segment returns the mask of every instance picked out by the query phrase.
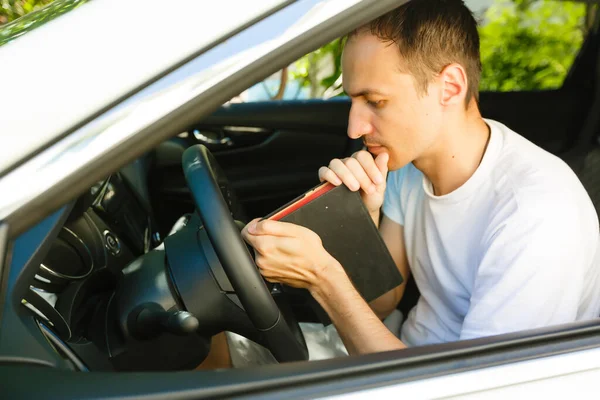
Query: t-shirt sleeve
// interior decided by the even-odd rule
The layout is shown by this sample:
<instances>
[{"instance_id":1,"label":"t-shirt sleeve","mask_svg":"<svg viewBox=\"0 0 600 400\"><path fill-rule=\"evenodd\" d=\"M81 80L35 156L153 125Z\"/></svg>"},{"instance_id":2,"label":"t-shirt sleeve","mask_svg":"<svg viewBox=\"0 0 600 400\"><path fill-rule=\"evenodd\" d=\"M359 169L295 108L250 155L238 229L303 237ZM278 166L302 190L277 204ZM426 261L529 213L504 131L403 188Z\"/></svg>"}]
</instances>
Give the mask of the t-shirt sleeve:
<instances>
[{"instance_id":1,"label":"t-shirt sleeve","mask_svg":"<svg viewBox=\"0 0 600 400\"><path fill-rule=\"evenodd\" d=\"M388 174L383 206L383 213L389 218L395 222L403 226L404 224L404 211L402 207L401 194L401 190L404 179L406 167L399 170L391 172Z\"/></svg>"},{"instance_id":2,"label":"t-shirt sleeve","mask_svg":"<svg viewBox=\"0 0 600 400\"><path fill-rule=\"evenodd\" d=\"M468 312L465 317L460 336L460 340L537 328L575 321L584 285L585 272L589 263L589 241L582 237L582 233L571 214L547 207L534 207L520 209L502 223L494 227L485 235L487 244L482 244L481 260L473 284Z\"/></svg>"}]
</instances>

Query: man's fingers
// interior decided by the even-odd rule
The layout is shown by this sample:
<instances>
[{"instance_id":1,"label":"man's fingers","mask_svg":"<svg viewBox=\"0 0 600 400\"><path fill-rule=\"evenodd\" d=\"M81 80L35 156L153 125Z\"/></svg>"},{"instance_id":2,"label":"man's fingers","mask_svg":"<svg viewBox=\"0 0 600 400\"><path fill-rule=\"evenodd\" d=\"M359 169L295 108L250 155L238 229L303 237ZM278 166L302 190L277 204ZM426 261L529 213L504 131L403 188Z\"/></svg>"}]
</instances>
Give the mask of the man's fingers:
<instances>
[{"instance_id":1,"label":"man's fingers","mask_svg":"<svg viewBox=\"0 0 600 400\"><path fill-rule=\"evenodd\" d=\"M329 165L329 169L333 171L350 190L354 191L358 191L361 187L360 183L353 173L348 167L344 161L337 159L333 159Z\"/></svg>"},{"instance_id":2,"label":"man's fingers","mask_svg":"<svg viewBox=\"0 0 600 400\"><path fill-rule=\"evenodd\" d=\"M302 235L307 229L299 225L293 224L291 223L264 219L262 220L255 220L248 225L248 233L252 235L259 236L266 235L284 237L294 237Z\"/></svg>"},{"instance_id":3,"label":"man's fingers","mask_svg":"<svg viewBox=\"0 0 600 400\"><path fill-rule=\"evenodd\" d=\"M349 158L344 161L347 167L358 181L363 191L367 193L373 193L376 189L375 185L369 176L368 176L360 162L354 158Z\"/></svg>"},{"instance_id":4,"label":"man's fingers","mask_svg":"<svg viewBox=\"0 0 600 400\"><path fill-rule=\"evenodd\" d=\"M256 218L250 222L243 228L241 233L243 238L249 243L251 244L252 239L249 231L250 231L250 227L254 225L259 221L260 221L260 218Z\"/></svg>"},{"instance_id":5,"label":"man's fingers","mask_svg":"<svg viewBox=\"0 0 600 400\"><path fill-rule=\"evenodd\" d=\"M342 184L342 182L338 176L331 169L327 167L321 167L319 170L319 178L321 182L322 182L326 181L331 183L336 186L338 186Z\"/></svg>"},{"instance_id":6,"label":"man's fingers","mask_svg":"<svg viewBox=\"0 0 600 400\"><path fill-rule=\"evenodd\" d=\"M385 180L385 176L384 176L370 153L366 151L361 151L354 153L352 157L356 159L360 163L362 167L373 183L377 185L383 184Z\"/></svg>"}]
</instances>

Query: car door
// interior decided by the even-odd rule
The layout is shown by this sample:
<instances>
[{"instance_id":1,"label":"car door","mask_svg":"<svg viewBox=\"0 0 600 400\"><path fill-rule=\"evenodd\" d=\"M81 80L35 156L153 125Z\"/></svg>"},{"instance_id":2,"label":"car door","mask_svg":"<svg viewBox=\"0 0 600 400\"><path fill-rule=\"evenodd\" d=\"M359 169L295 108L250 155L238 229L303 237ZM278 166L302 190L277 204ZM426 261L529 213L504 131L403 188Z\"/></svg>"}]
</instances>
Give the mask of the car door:
<instances>
[{"instance_id":1,"label":"car door","mask_svg":"<svg viewBox=\"0 0 600 400\"><path fill-rule=\"evenodd\" d=\"M21 305L18 291L28 287L26 278L33 277L45 247L66 216L65 208L57 207L72 198L74 194L63 190L71 185L81 188L88 186L98 177L115 169L150 149L157 141L150 134L157 134L161 140L177 133L163 131L170 121L179 129L186 125L206 128L208 118L198 121L177 122L174 117L163 123L153 122L143 126L145 135L139 134L132 141L138 148L127 157L109 151L96 153L83 136L73 135L78 145L86 149L77 160L87 168L78 174L73 171L72 158L48 157L69 172L56 178L61 185L52 186L50 190L31 195L34 201L17 208L20 213L4 207L0 209L6 217L0 225L0 258L2 262L2 309L0 335L0 387L5 398L36 398L40 397L89 399L100 398L180 399L203 398L319 398L337 396L373 397L380 394L413 397L443 397L473 394L517 384L532 385L553 377L565 383L560 389L571 395L576 392L574 388L591 388L597 376L600 342L600 328L596 320L501 336L356 357L303 363L292 363L245 370L154 373L99 373L86 371L86 367L78 364L70 347L52 334L52 329L43 329ZM24 161L24 168L13 170L11 177L26 177L18 183L29 182L40 177L27 172L31 164L39 158ZM268 129L287 131L296 129L280 124L270 126L263 122L253 133L273 135ZM225 138L241 140L228 135L236 129L224 129L222 134L194 136L197 140L213 139L221 142ZM35 216L22 221L16 218L34 208L48 217L34 221ZM216 124L219 128L233 126L248 128L247 120L236 124L229 119ZM96 132L92 139L110 139L110 130ZM371 9L383 5L383 0L364 2ZM39 157L57 155L53 147ZM236 112L247 111L250 105L242 105ZM259 168L262 160L254 160L254 168ZM14 200L13 194L6 190L5 197ZM229 172L234 168L221 158ZM210 99L200 97L194 105ZM89 133L85 124L79 133ZM123 128L115 121L111 127ZM236 156L229 153L231 164ZM272 111L270 119L279 115ZM249 81L238 77L245 85ZM125 117L125 122L131 123L132 119ZM298 131L307 131L303 125Z\"/></svg>"}]
</instances>

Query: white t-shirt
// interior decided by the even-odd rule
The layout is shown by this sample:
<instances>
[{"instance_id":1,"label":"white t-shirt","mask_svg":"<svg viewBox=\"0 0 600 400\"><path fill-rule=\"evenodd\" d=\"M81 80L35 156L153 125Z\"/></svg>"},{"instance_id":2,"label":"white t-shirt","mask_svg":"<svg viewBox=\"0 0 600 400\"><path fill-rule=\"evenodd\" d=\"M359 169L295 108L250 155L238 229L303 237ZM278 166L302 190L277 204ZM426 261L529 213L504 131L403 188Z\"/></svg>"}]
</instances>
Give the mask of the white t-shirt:
<instances>
[{"instance_id":1,"label":"white t-shirt","mask_svg":"<svg viewBox=\"0 0 600 400\"><path fill-rule=\"evenodd\" d=\"M387 217L403 226L408 261L421 295L417 304L410 312L402 328L401 339L409 347L492 335L600 317L600 263L598 218L588 194L574 173L562 160L540 148L498 122L485 119L491 130L491 136L486 152L478 169L466 183L448 195L434 196L430 181L411 164L389 174L383 210Z\"/></svg>"}]
</instances>

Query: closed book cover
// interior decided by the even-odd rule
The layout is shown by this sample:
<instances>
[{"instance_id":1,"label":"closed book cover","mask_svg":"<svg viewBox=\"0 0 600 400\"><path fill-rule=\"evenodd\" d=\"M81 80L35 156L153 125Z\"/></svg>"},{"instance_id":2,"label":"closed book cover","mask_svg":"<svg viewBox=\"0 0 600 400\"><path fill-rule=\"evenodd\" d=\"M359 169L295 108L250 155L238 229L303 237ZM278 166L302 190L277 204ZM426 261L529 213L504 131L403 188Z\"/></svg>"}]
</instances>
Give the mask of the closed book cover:
<instances>
[{"instance_id":1,"label":"closed book cover","mask_svg":"<svg viewBox=\"0 0 600 400\"><path fill-rule=\"evenodd\" d=\"M325 248L344 268L357 290L368 303L401 284L403 280L378 230L366 209L359 193L350 191L345 185L335 186L329 183L324 182L264 218L293 223L306 227L319 235Z\"/></svg>"}]
</instances>

